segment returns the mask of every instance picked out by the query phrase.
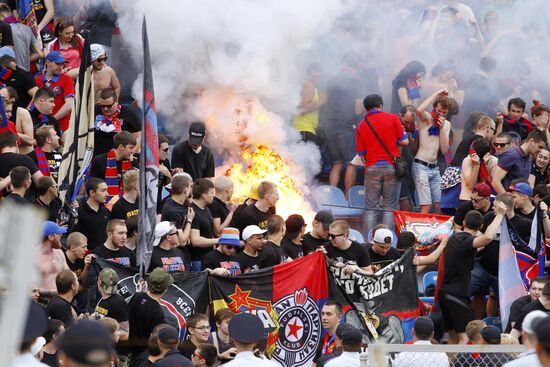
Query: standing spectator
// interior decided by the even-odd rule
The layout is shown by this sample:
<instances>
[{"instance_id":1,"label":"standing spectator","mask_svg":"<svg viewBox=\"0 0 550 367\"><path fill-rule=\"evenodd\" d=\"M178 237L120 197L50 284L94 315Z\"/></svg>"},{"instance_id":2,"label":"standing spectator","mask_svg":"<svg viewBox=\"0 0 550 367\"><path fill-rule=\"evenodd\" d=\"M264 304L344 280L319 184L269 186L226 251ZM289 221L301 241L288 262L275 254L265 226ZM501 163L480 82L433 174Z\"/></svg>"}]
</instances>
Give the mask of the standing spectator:
<instances>
[{"instance_id":1,"label":"standing spectator","mask_svg":"<svg viewBox=\"0 0 550 367\"><path fill-rule=\"evenodd\" d=\"M30 202L25 198L27 190L30 188L32 182L30 173L27 167L21 166L17 166L10 171L9 176L11 182L12 190L6 197L6 199L18 204L29 204Z\"/></svg>"},{"instance_id":2,"label":"standing spectator","mask_svg":"<svg viewBox=\"0 0 550 367\"><path fill-rule=\"evenodd\" d=\"M34 94L38 88L32 74L17 65L16 60L16 55L12 49L8 47L2 47L0 50L0 65L3 70L2 84L4 84L8 87L12 87L16 91L17 95L14 102L16 107L27 108ZM13 111L14 121L16 121L15 117L18 113L17 111Z\"/></svg>"},{"instance_id":3,"label":"standing spectator","mask_svg":"<svg viewBox=\"0 0 550 367\"><path fill-rule=\"evenodd\" d=\"M301 240L305 232L306 225L304 220L302 216L298 214L292 214L286 219L285 224L286 230L285 235L281 243L281 249L283 252L284 257L289 258L293 260L300 258L304 256L302 249L302 244Z\"/></svg>"},{"instance_id":4,"label":"standing spectator","mask_svg":"<svg viewBox=\"0 0 550 367\"><path fill-rule=\"evenodd\" d=\"M53 110L53 117L59 121L60 128L63 132L68 129L70 116L72 110L74 99L74 85L72 79L63 73L66 61L62 54L57 51L51 51L45 58L46 61L45 72L39 75L35 78L38 88L47 87L53 90L55 94L55 104Z\"/></svg>"},{"instance_id":5,"label":"standing spectator","mask_svg":"<svg viewBox=\"0 0 550 367\"><path fill-rule=\"evenodd\" d=\"M337 220L330 225L329 230L329 238L331 243L325 247L327 256L330 259L336 262L336 266L344 267L344 272L348 274L361 270L362 272L372 273L370 257L365 246L349 239L349 224L343 220Z\"/></svg>"},{"instance_id":6,"label":"standing spectator","mask_svg":"<svg viewBox=\"0 0 550 367\"><path fill-rule=\"evenodd\" d=\"M44 176L51 176L56 183L58 180L58 174L62 156L57 150L60 148L60 139L54 127L50 125L44 125L37 129L34 135L36 141L36 145L33 150L28 154L37 165Z\"/></svg>"},{"instance_id":7,"label":"standing spectator","mask_svg":"<svg viewBox=\"0 0 550 367\"><path fill-rule=\"evenodd\" d=\"M117 196L118 200L113 204L111 212L111 218L125 220L133 216L138 216L139 212L139 204L138 200L139 194L139 170L128 170L122 174L122 179L124 191L122 196Z\"/></svg>"},{"instance_id":8,"label":"standing spectator","mask_svg":"<svg viewBox=\"0 0 550 367\"><path fill-rule=\"evenodd\" d=\"M53 126L58 136L61 136L62 132L60 125L56 118L53 115L53 111L55 107L55 100L56 96L54 91L48 87L42 87L37 89L32 101L28 108L29 113L32 121L34 131L36 131L39 127L48 125Z\"/></svg>"},{"instance_id":9,"label":"standing spectator","mask_svg":"<svg viewBox=\"0 0 550 367\"><path fill-rule=\"evenodd\" d=\"M426 71L424 65L418 61L411 61L401 70L392 82L392 95L391 112L395 113L399 113L404 106L410 105L416 107L419 105L419 101L421 97L421 81L424 77Z\"/></svg>"},{"instance_id":10,"label":"standing spectator","mask_svg":"<svg viewBox=\"0 0 550 367\"><path fill-rule=\"evenodd\" d=\"M110 219L106 227L107 239L104 244L99 246L94 249L93 253L101 258L115 262L128 267L136 268L136 255L130 250L125 247L125 243L127 236L127 229L123 220L117 219Z\"/></svg>"},{"instance_id":11,"label":"standing spectator","mask_svg":"<svg viewBox=\"0 0 550 367\"><path fill-rule=\"evenodd\" d=\"M531 170L532 156L535 155L546 146L545 139L545 135L541 132L537 130L531 132L523 143L519 146L514 147L504 152L499 159L497 167L493 170L493 178L492 185L497 193L503 193L513 179L517 179L528 180Z\"/></svg>"},{"instance_id":12,"label":"standing spectator","mask_svg":"<svg viewBox=\"0 0 550 367\"><path fill-rule=\"evenodd\" d=\"M61 235L66 233L67 228L58 226L55 222L46 221L43 225L43 239L40 248L40 254L36 262L40 276L40 295L43 297L48 297L56 294L56 277L61 271L69 269L62 250L61 249Z\"/></svg>"},{"instance_id":13,"label":"standing spectator","mask_svg":"<svg viewBox=\"0 0 550 367\"><path fill-rule=\"evenodd\" d=\"M86 181L85 188L88 199L78 207L78 221L74 230L83 234L88 240L88 248L92 251L97 247L105 242L107 236L105 231L107 224L110 219L110 212L105 206L107 195L107 184L101 179L91 177Z\"/></svg>"},{"instance_id":14,"label":"standing spectator","mask_svg":"<svg viewBox=\"0 0 550 367\"><path fill-rule=\"evenodd\" d=\"M465 136L456 149L453 159L450 164L451 167L459 167L462 165L463 159L467 157L470 153L470 149L473 142L477 138L482 137L489 141L491 141L496 131L495 122L489 117L482 114L476 119L471 116L468 118L474 120L472 127L472 133L467 136Z\"/></svg>"},{"instance_id":15,"label":"standing spectator","mask_svg":"<svg viewBox=\"0 0 550 367\"><path fill-rule=\"evenodd\" d=\"M91 163L90 173L90 177L94 177L104 179L108 187L108 192L107 201L116 196L123 191L122 182L121 178L124 172L133 168L137 168L138 164L137 159L134 159L133 152L137 143L136 138L130 133L126 131L121 131L114 136L113 141L113 148L109 152L98 155L94 157Z\"/></svg>"},{"instance_id":16,"label":"standing spectator","mask_svg":"<svg viewBox=\"0 0 550 367\"><path fill-rule=\"evenodd\" d=\"M497 133L500 133L501 131L509 133L512 136L513 140L520 142L526 139L529 133L535 129L535 125L530 121L523 117L524 113L525 113L526 103L522 98L511 98L508 102L508 116L501 113L497 114L496 120L497 124Z\"/></svg>"},{"instance_id":17,"label":"standing spectator","mask_svg":"<svg viewBox=\"0 0 550 367\"><path fill-rule=\"evenodd\" d=\"M158 343L158 332L169 325L162 323L155 326L152 331L147 340L147 348L140 353L132 356L131 365L137 367L155 367L155 362L163 358L163 356L159 348Z\"/></svg>"},{"instance_id":18,"label":"standing spectator","mask_svg":"<svg viewBox=\"0 0 550 367\"><path fill-rule=\"evenodd\" d=\"M473 211L466 214L464 221L464 231L454 233L449 240L444 252L444 260L445 268L442 283L438 295L444 322L448 330L450 344L467 343L465 331L468 322L474 319L470 303L470 272L473 267L474 258L478 248L482 248L489 244L496 235L506 212L506 207L497 197L495 205L495 218L483 235L475 237L483 223L483 218L479 212Z\"/></svg>"},{"instance_id":19,"label":"standing spectator","mask_svg":"<svg viewBox=\"0 0 550 367\"><path fill-rule=\"evenodd\" d=\"M393 232L386 228L380 228L374 231L372 242L368 249L369 256L371 263L372 271L375 272L385 267L394 261L400 258L400 255L396 248L392 246L393 238Z\"/></svg>"},{"instance_id":20,"label":"standing spectator","mask_svg":"<svg viewBox=\"0 0 550 367\"><path fill-rule=\"evenodd\" d=\"M0 47L9 46L9 47L13 47L13 36L12 31L10 25L3 20L0 20Z\"/></svg>"},{"instance_id":21,"label":"standing spectator","mask_svg":"<svg viewBox=\"0 0 550 367\"><path fill-rule=\"evenodd\" d=\"M188 199L191 192L191 181L188 177L175 175L171 184L171 196L167 198L162 210L161 221L168 221L174 223L180 232L179 236L180 244L185 247L181 249L188 258L190 253L188 243L190 236L192 224L195 216L195 212L188 204Z\"/></svg>"},{"instance_id":22,"label":"standing spectator","mask_svg":"<svg viewBox=\"0 0 550 367\"><path fill-rule=\"evenodd\" d=\"M412 170L413 177L420 204L421 213L429 213L432 204L435 213L440 213L441 191L440 187L441 177L437 161L438 153L447 154L450 146L449 141L449 137L451 125L446 116L451 106L451 100L446 96L447 90L439 90L427 99L419 106L418 111L420 118L418 141L418 150L413 161ZM432 102L433 110L429 113L425 111Z\"/></svg>"},{"instance_id":23,"label":"standing spectator","mask_svg":"<svg viewBox=\"0 0 550 367\"><path fill-rule=\"evenodd\" d=\"M96 320L107 317L112 318L118 322L119 328L117 333L120 341L128 340L129 334L129 312L128 305L122 296L117 293L117 286L119 279L116 272L113 269L105 268L98 274L98 290L101 297L96 306L94 316Z\"/></svg>"},{"instance_id":24,"label":"standing spectator","mask_svg":"<svg viewBox=\"0 0 550 367\"><path fill-rule=\"evenodd\" d=\"M329 243L328 237L328 233L330 225L334 220L334 218L331 212L326 210L322 210L317 212L312 223L312 230L309 232L303 235L301 242L302 244L302 249L305 255L307 255L317 250L318 248L323 247Z\"/></svg>"},{"instance_id":25,"label":"standing spectator","mask_svg":"<svg viewBox=\"0 0 550 367\"><path fill-rule=\"evenodd\" d=\"M541 184L546 184L548 181L548 168L550 160L550 151L547 146L537 152L536 159L532 163L529 181L531 187Z\"/></svg>"},{"instance_id":26,"label":"standing spectator","mask_svg":"<svg viewBox=\"0 0 550 367\"><path fill-rule=\"evenodd\" d=\"M258 199L256 203L246 206L240 212L235 211L231 225L237 228L242 232L244 228L250 225L255 225L263 229L267 229L267 222L272 210L275 206L279 198L278 188L276 184L268 181L264 181L259 184L257 189Z\"/></svg>"},{"instance_id":27,"label":"standing spectator","mask_svg":"<svg viewBox=\"0 0 550 367\"><path fill-rule=\"evenodd\" d=\"M54 38L53 31L54 26L53 23L53 19L55 15L55 9L53 0L35 0L31 3L31 7L35 14L37 23L38 23L37 28L40 35L42 39L42 44L47 44L51 42Z\"/></svg>"},{"instance_id":28,"label":"standing spectator","mask_svg":"<svg viewBox=\"0 0 550 367\"><path fill-rule=\"evenodd\" d=\"M354 326L350 325L349 327L343 330L342 335L342 349L343 351L341 355L329 361L324 365L327 367L338 367L342 366L351 367L360 367L360 355L362 344L362 339L363 335L361 331Z\"/></svg>"},{"instance_id":29,"label":"standing spectator","mask_svg":"<svg viewBox=\"0 0 550 367\"><path fill-rule=\"evenodd\" d=\"M512 328L521 314L521 310L528 304L536 300L541 296L543 288L547 281L544 277L535 277L531 282L529 292L530 293L515 300L510 307L509 324L506 328L506 332L510 332Z\"/></svg>"},{"instance_id":30,"label":"standing spectator","mask_svg":"<svg viewBox=\"0 0 550 367\"><path fill-rule=\"evenodd\" d=\"M329 300L323 306L321 313L321 320L324 331L324 335L322 338L322 342L319 343L314 357L312 362L317 363L322 358L326 357L332 354L336 346L335 341L335 333L341 321L343 313L342 306L341 304L335 301Z\"/></svg>"},{"instance_id":31,"label":"standing spectator","mask_svg":"<svg viewBox=\"0 0 550 367\"><path fill-rule=\"evenodd\" d=\"M449 367L449 360L446 354L441 352L417 353L419 352L401 352L396 357L393 365L396 367L400 367L414 365L421 365L427 367ZM415 319L412 332L413 338L413 345L431 345L431 339L434 333L434 324L431 318L425 317L419 317Z\"/></svg>"},{"instance_id":32,"label":"standing spectator","mask_svg":"<svg viewBox=\"0 0 550 367\"><path fill-rule=\"evenodd\" d=\"M77 318L77 314L72 303L73 299L78 293L79 285L77 276L72 271L67 269L62 271L57 275L55 280L57 292L57 294L48 302L47 311L49 318L62 321L67 327L73 324Z\"/></svg>"},{"instance_id":33,"label":"standing spectator","mask_svg":"<svg viewBox=\"0 0 550 367\"><path fill-rule=\"evenodd\" d=\"M316 363L315 367L324 367L327 362L339 356L343 353L342 346L342 337L343 331L351 325L346 323L340 323L336 328L334 335L334 349L332 353L320 358Z\"/></svg>"},{"instance_id":34,"label":"standing spectator","mask_svg":"<svg viewBox=\"0 0 550 367\"><path fill-rule=\"evenodd\" d=\"M99 322L94 320L81 320L72 327L67 329L64 334L60 337L59 345L60 357L60 365L65 366L78 366L85 367L109 365L112 361L114 351L113 348L113 340L107 328Z\"/></svg>"},{"instance_id":35,"label":"standing spectator","mask_svg":"<svg viewBox=\"0 0 550 367\"><path fill-rule=\"evenodd\" d=\"M26 320L22 335L20 340L14 340L15 343L20 343L17 349L18 354L13 361L13 367L28 367L29 365L37 367L43 367L47 366L38 361L31 351L32 347L40 336L41 336L47 327L47 316L43 307L37 303L33 302L30 302L30 306L26 314Z\"/></svg>"},{"instance_id":36,"label":"standing spectator","mask_svg":"<svg viewBox=\"0 0 550 367\"><path fill-rule=\"evenodd\" d=\"M216 347L210 344L202 343L197 346L197 348L193 354L191 359L196 367L212 367L217 365L218 360L218 355Z\"/></svg>"},{"instance_id":37,"label":"standing spectator","mask_svg":"<svg viewBox=\"0 0 550 367\"><path fill-rule=\"evenodd\" d=\"M179 335L177 330L173 326L168 326L161 329L158 333L158 342L159 348L164 357L161 359L155 362L155 365L161 367L193 367L193 362L178 352L177 347L179 343Z\"/></svg>"},{"instance_id":38,"label":"standing spectator","mask_svg":"<svg viewBox=\"0 0 550 367\"><path fill-rule=\"evenodd\" d=\"M482 183L478 183L473 187L469 202L468 200L461 203L457 209L453 219L453 228L456 230L463 230L463 223L465 215L472 210L475 210L481 213L483 216L493 210L493 206L490 199L491 193L491 188L488 184Z\"/></svg>"},{"instance_id":39,"label":"standing spectator","mask_svg":"<svg viewBox=\"0 0 550 367\"><path fill-rule=\"evenodd\" d=\"M261 252L260 269L283 263L285 259L282 251L281 244L286 231L286 227L284 219L278 215L273 215L268 218L267 235L267 239Z\"/></svg>"},{"instance_id":40,"label":"standing spectator","mask_svg":"<svg viewBox=\"0 0 550 367\"><path fill-rule=\"evenodd\" d=\"M267 231L261 229L257 226L253 225L249 225L243 230L242 236L245 246L243 251L237 255L238 260L241 267L241 272L246 273L259 270L261 266L260 252L262 251L264 243L264 235Z\"/></svg>"},{"instance_id":41,"label":"standing spectator","mask_svg":"<svg viewBox=\"0 0 550 367\"><path fill-rule=\"evenodd\" d=\"M20 141L19 148L19 152L27 154L33 150L35 142L34 137L33 121L29 111L24 107L18 107L17 104L18 99L16 90L11 87L0 87L0 94L3 100L5 106L6 114L8 118L8 127L15 125L17 136ZM34 83L34 78L30 78ZM11 123L10 119L15 121Z\"/></svg>"},{"instance_id":42,"label":"standing spectator","mask_svg":"<svg viewBox=\"0 0 550 367\"><path fill-rule=\"evenodd\" d=\"M157 224L155 228L155 239L153 243L153 248L150 265L149 267L150 271L158 267L162 268L169 273L190 271L190 259L184 255L182 251L178 247L179 243L178 236L178 231L172 222L163 221Z\"/></svg>"},{"instance_id":43,"label":"standing spectator","mask_svg":"<svg viewBox=\"0 0 550 367\"><path fill-rule=\"evenodd\" d=\"M237 247L241 247L241 243L239 239L239 233L238 229L230 227L225 227L218 241L218 246L204 256L201 265L201 270L207 270L212 274L224 276L235 276L241 274L241 268L236 253Z\"/></svg>"},{"instance_id":44,"label":"standing spectator","mask_svg":"<svg viewBox=\"0 0 550 367\"><path fill-rule=\"evenodd\" d=\"M326 94L319 94L318 86L322 76L322 66L318 63L311 63L307 68L307 77L302 86L301 93L300 91L301 102L299 108L299 114L294 117L293 126L300 134L303 141L311 141L320 147L321 142L317 134L317 130L319 123L319 109L327 102L327 98Z\"/></svg>"},{"instance_id":45,"label":"standing spectator","mask_svg":"<svg viewBox=\"0 0 550 367\"><path fill-rule=\"evenodd\" d=\"M7 178L12 169L18 166L23 166L29 169L33 183L37 184L39 179L43 176L36 165L28 155L18 154L17 135L11 131L0 133L0 177ZM34 188L31 186L27 193L29 199L34 199ZM2 190L7 186L4 181L4 185L0 187Z\"/></svg>"},{"instance_id":46,"label":"standing spectator","mask_svg":"<svg viewBox=\"0 0 550 367\"><path fill-rule=\"evenodd\" d=\"M222 175L215 180L215 195L212 203L208 205L213 217L213 222L215 235L219 236L224 228L228 226L232 219L236 207L232 206L231 210L226 206L229 204L233 194L234 184L230 178Z\"/></svg>"},{"instance_id":47,"label":"standing spectator","mask_svg":"<svg viewBox=\"0 0 550 367\"><path fill-rule=\"evenodd\" d=\"M481 332L486 326L485 322L481 320L471 320L466 326L465 332L467 337L467 345L480 345L484 344ZM458 367L465 366L475 366L480 361L481 357L479 353L472 353L462 352L456 354L456 362L452 365Z\"/></svg>"},{"instance_id":48,"label":"standing spectator","mask_svg":"<svg viewBox=\"0 0 550 367\"><path fill-rule=\"evenodd\" d=\"M492 173L498 162L498 159L490 154L491 147L489 141L482 137L477 137L472 143L470 150L470 154L462 160L461 179L461 189L459 199L462 201L471 199L473 188L477 183L490 184L492 180Z\"/></svg>"},{"instance_id":49,"label":"standing spectator","mask_svg":"<svg viewBox=\"0 0 550 367\"><path fill-rule=\"evenodd\" d=\"M174 147L172 154L172 168L181 168L185 172L189 173L194 181L200 178L213 178L215 166L213 154L209 148L203 144L206 136L206 128L203 122L193 122L189 128L189 136L188 140L181 142Z\"/></svg>"},{"instance_id":50,"label":"standing spectator","mask_svg":"<svg viewBox=\"0 0 550 367\"><path fill-rule=\"evenodd\" d=\"M521 339L527 350L519 356L516 360L506 363L503 367L539 367L541 366L536 354L537 339L535 333L535 328L541 320L548 317L548 314L539 310L531 312L525 316L523 323L523 328L521 334Z\"/></svg>"},{"instance_id":51,"label":"standing spectator","mask_svg":"<svg viewBox=\"0 0 550 367\"><path fill-rule=\"evenodd\" d=\"M73 22L65 17L59 17L55 19L54 34L56 38L48 45L49 52L59 51L66 61L63 73L69 76L72 80L76 80L78 76L84 43L84 39L79 34L75 33L75 28Z\"/></svg>"},{"instance_id":52,"label":"standing spectator","mask_svg":"<svg viewBox=\"0 0 550 367\"><path fill-rule=\"evenodd\" d=\"M190 359L199 344L203 343L207 343L210 332L210 326L207 315L200 313L193 313L187 321L187 325L189 336L187 340L180 344L178 348L181 354Z\"/></svg>"},{"instance_id":53,"label":"standing spectator","mask_svg":"<svg viewBox=\"0 0 550 367\"><path fill-rule=\"evenodd\" d=\"M104 47L99 44L91 44L90 48L91 52L92 70L92 74L94 85L94 91L95 95L94 100L97 103L103 90L111 87L115 92L117 101L120 96L121 86L115 71L111 67L106 64L108 57L107 53Z\"/></svg>"},{"instance_id":54,"label":"standing spectator","mask_svg":"<svg viewBox=\"0 0 550 367\"><path fill-rule=\"evenodd\" d=\"M58 357L58 353L57 342L61 334L63 334L65 330L63 322L59 320L53 319L49 319L47 323L47 327L43 335L45 339L46 343L43 348L44 354L41 362L51 367L59 367Z\"/></svg>"},{"instance_id":55,"label":"standing spectator","mask_svg":"<svg viewBox=\"0 0 550 367\"><path fill-rule=\"evenodd\" d=\"M194 181L192 190L193 194L193 201L192 208L195 215L191 227L190 241L192 246L190 250L192 263L191 268L192 271L200 271L202 258L219 242L214 236L213 220L212 215L208 207L213 201L215 191L213 182L205 178L201 178Z\"/></svg>"},{"instance_id":56,"label":"standing spectator","mask_svg":"<svg viewBox=\"0 0 550 367\"><path fill-rule=\"evenodd\" d=\"M550 348L548 347L550 340L550 317L545 317L536 324L534 329L537 340L536 347L536 354L538 358L539 363L544 367L550 366Z\"/></svg>"},{"instance_id":57,"label":"standing spectator","mask_svg":"<svg viewBox=\"0 0 550 367\"><path fill-rule=\"evenodd\" d=\"M399 118L407 134L409 141L409 145L400 147L401 152L401 156L406 162L408 167L412 167L413 163L413 154L415 154L418 149L418 134L416 120L418 115L416 107L409 105L405 105L399 114ZM414 184L411 175L407 175L401 179L401 187L399 201L399 209L403 211L413 211L412 202L412 197L414 193Z\"/></svg>"},{"instance_id":58,"label":"standing spectator","mask_svg":"<svg viewBox=\"0 0 550 367\"><path fill-rule=\"evenodd\" d=\"M512 147L512 138L510 134L503 132L501 132L495 136L493 146L494 150L494 154L497 158L501 158L500 157L504 152Z\"/></svg>"},{"instance_id":59,"label":"standing spectator","mask_svg":"<svg viewBox=\"0 0 550 367\"><path fill-rule=\"evenodd\" d=\"M397 208L400 192L401 182L395 171L394 158L400 156L398 145L406 146L410 142L398 117L382 111L383 99L378 95L368 95L363 101L367 114L364 120L359 124L356 135L357 147L357 152L362 158L365 165L365 189L366 223L367 231L371 231L375 224L379 223L377 207L382 195L383 223L391 226L393 222L393 210ZM386 150L390 152L392 156L389 156ZM380 138L380 142L376 135Z\"/></svg>"},{"instance_id":60,"label":"standing spectator","mask_svg":"<svg viewBox=\"0 0 550 367\"><path fill-rule=\"evenodd\" d=\"M258 342L264 338L264 326L259 317L250 313L241 313L234 316L231 320L228 327L229 335L234 341L237 352L234 360L225 364L226 367L264 367L273 366L272 362L259 358L254 355L254 351Z\"/></svg>"},{"instance_id":61,"label":"standing spectator","mask_svg":"<svg viewBox=\"0 0 550 367\"><path fill-rule=\"evenodd\" d=\"M361 79L356 75L359 67L359 55L349 50L343 57L340 72L328 80L327 85L326 121L325 133L328 141L327 148L332 167L329 177L329 185L338 187L340 180L341 172L346 164L344 182L346 196L350 187L354 185L356 180L356 167L350 163L355 154L354 137L356 124L359 116L363 111L361 104L361 99L363 95L363 88Z\"/></svg>"},{"instance_id":62,"label":"standing spectator","mask_svg":"<svg viewBox=\"0 0 550 367\"><path fill-rule=\"evenodd\" d=\"M80 286L80 292L87 288L88 273L92 259L92 255L88 253L87 243L87 239L82 233L73 231L68 235L66 243L65 260L70 270L74 272L78 279Z\"/></svg>"},{"instance_id":63,"label":"standing spectator","mask_svg":"<svg viewBox=\"0 0 550 367\"><path fill-rule=\"evenodd\" d=\"M152 271L147 279L147 292L139 292L134 294L128 303L129 309L129 326L130 330L129 339L129 343L132 350L136 355L147 348L147 342L155 327L156 326L163 323L165 319L162 309L159 303L162 297L173 282L172 276L161 268L157 268Z\"/></svg>"},{"instance_id":64,"label":"standing spectator","mask_svg":"<svg viewBox=\"0 0 550 367\"><path fill-rule=\"evenodd\" d=\"M220 360L225 361L233 359L232 354L236 354L236 350L229 336L228 325L234 314L229 308L221 308L214 314L214 319L216 327L216 331L211 332L208 342L213 344L217 351Z\"/></svg>"},{"instance_id":65,"label":"standing spectator","mask_svg":"<svg viewBox=\"0 0 550 367\"><path fill-rule=\"evenodd\" d=\"M158 183L157 206L157 214L162 214L162 208L164 204L163 199L163 188L167 186L171 182L172 178L171 167L170 162L168 158L168 153L170 149L170 142L165 135L160 134L158 135L159 153L159 174Z\"/></svg>"},{"instance_id":66,"label":"standing spectator","mask_svg":"<svg viewBox=\"0 0 550 367\"><path fill-rule=\"evenodd\" d=\"M107 87L100 92L98 103L95 108L94 137L94 156L100 155L108 152L112 149L114 137L120 132L125 131L132 134L136 141L135 145L139 142L141 130L141 124L138 117L133 110L125 106L119 105L119 98L116 92L113 88Z\"/></svg>"}]
</instances>

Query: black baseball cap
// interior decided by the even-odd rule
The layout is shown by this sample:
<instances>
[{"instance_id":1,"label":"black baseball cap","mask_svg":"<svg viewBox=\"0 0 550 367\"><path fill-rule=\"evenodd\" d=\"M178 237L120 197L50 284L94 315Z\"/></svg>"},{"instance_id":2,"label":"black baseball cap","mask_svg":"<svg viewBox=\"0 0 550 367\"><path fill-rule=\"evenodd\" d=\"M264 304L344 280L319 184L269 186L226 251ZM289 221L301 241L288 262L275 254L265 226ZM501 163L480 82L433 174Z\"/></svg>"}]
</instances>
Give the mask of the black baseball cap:
<instances>
[{"instance_id":1,"label":"black baseball cap","mask_svg":"<svg viewBox=\"0 0 550 367\"><path fill-rule=\"evenodd\" d=\"M433 320L427 317L417 317L414 322L413 328L418 338L421 338L426 339L430 338L432 334L434 331L434 325Z\"/></svg>"},{"instance_id":2,"label":"black baseball cap","mask_svg":"<svg viewBox=\"0 0 550 367\"><path fill-rule=\"evenodd\" d=\"M57 345L60 351L67 355L67 357L76 362L91 366L99 366L103 365L109 361L113 354L113 341L109 332L106 327L102 325L99 321L91 320L82 320L78 321L65 331L57 341Z\"/></svg>"},{"instance_id":3,"label":"black baseball cap","mask_svg":"<svg viewBox=\"0 0 550 367\"><path fill-rule=\"evenodd\" d=\"M327 230L329 229L330 225L333 221L334 223L334 218L331 211L329 210L321 210L315 215L314 219L319 222L322 223L324 229Z\"/></svg>"},{"instance_id":4,"label":"black baseball cap","mask_svg":"<svg viewBox=\"0 0 550 367\"><path fill-rule=\"evenodd\" d=\"M242 343L254 343L264 338L265 331L263 323L258 316L248 313L241 313L232 317L228 326L229 336L235 340Z\"/></svg>"},{"instance_id":5,"label":"black baseball cap","mask_svg":"<svg viewBox=\"0 0 550 367\"><path fill-rule=\"evenodd\" d=\"M203 141L205 136L206 132L205 124L202 122L195 122L190 125L189 130L189 143L199 145L197 144L202 144Z\"/></svg>"},{"instance_id":6,"label":"black baseball cap","mask_svg":"<svg viewBox=\"0 0 550 367\"><path fill-rule=\"evenodd\" d=\"M481 334L482 337L487 344L500 344L501 340L501 335L502 333L497 327L490 325L482 329Z\"/></svg>"},{"instance_id":7,"label":"black baseball cap","mask_svg":"<svg viewBox=\"0 0 550 367\"><path fill-rule=\"evenodd\" d=\"M167 326L163 328L158 332L158 340L163 343L169 345L178 344L179 338L178 332L174 327L170 326Z\"/></svg>"},{"instance_id":8,"label":"black baseball cap","mask_svg":"<svg viewBox=\"0 0 550 367\"><path fill-rule=\"evenodd\" d=\"M351 326L345 328L342 332L342 336L341 338L343 343L349 344L352 345L358 345L362 344L362 339L363 335L361 331L356 327L352 325L349 325Z\"/></svg>"},{"instance_id":9,"label":"black baseball cap","mask_svg":"<svg viewBox=\"0 0 550 367\"><path fill-rule=\"evenodd\" d=\"M48 318L44 307L33 301L31 301L27 315L25 327L22 340L24 342L30 342L43 334L47 327L47 320Z\"/></svg>"}]
</instances>

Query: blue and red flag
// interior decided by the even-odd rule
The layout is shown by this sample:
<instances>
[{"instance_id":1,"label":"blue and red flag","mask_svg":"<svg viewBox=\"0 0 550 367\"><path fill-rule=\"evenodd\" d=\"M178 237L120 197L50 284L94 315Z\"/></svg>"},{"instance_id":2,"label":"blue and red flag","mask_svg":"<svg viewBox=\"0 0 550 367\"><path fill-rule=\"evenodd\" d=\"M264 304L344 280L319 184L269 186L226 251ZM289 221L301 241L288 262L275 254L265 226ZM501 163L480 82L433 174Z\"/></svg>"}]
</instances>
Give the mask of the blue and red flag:
<instances>
[{"instance_id":1,"label":"blue and red flag","mask_svg":"<svg viewBox=\"0 0 550 367\"><path fill-rule=\"evenodd\" d=\"M19 22L26 25L30 27L35 35L38 36L38 26L36 16L34 10L31 5L31 0L21 0L18 2L19 18Z\"/></svg>"},{"instance_id":2,"label":"blue and red flag","mask_svg":"<svg viewBox=\"0 0 550 367\"><path fill-rule=\"evenodd\" d=\"M139 161L140 173L139 181L140 183L138 225L139 229L137 241L137 261L140 266L140 273L144 274L149 267L153 246L156 221L156 211L159 157L158 140L157 115L154 96L153 79L145 16L143 22L142 33L144 56L143 91L143 115L141 131L141 136L140 163Z\"/></svg>"}]
</instances>

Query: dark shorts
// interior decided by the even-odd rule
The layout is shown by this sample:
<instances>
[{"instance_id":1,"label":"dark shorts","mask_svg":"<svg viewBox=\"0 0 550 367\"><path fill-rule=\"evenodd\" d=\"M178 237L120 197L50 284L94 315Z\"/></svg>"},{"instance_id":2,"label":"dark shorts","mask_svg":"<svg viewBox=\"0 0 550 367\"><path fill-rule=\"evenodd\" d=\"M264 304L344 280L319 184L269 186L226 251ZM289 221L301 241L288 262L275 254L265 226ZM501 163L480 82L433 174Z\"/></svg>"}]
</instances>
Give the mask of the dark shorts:
<instances>
[{"instance_id":1,"label":"dark shorts","mask_svg":"<svg viewBox=\"0 0 550 367\"><path fill-rule=\"evenodd\" d=\"M458 333L462 333L465 332L466 327L469 322L475 319L471 306L469 297L460 297L448 295L443 291L439 291L439 303L445 328L449 330L453 330Z\"/></svg>"},{"instance_id":2,"label":"dark shorts","mask_svg":"<svg viewBox=\"0 0 550 367\"><path fill-rule=\"evenodd\" d=\"M340 132L330 132L327 134L326 145L329 156L331 163L347 163L351 161L356 154L356 141L355 130Z\"/></svg>"},{"instance_id":3,"label":"dark shorts","mask_svg":"<svg viewBox=\"0 0 550 367\"><path fill-rule=\"evenodd\" d=\"M482 266L480 262L476 260L474 263L474 267L472 272L471 281L471 295L482 295L484 296L492 294L491 293L498 297L499 285L498 280L498 276L492 275Z\"/></svg>"}]
</instances>

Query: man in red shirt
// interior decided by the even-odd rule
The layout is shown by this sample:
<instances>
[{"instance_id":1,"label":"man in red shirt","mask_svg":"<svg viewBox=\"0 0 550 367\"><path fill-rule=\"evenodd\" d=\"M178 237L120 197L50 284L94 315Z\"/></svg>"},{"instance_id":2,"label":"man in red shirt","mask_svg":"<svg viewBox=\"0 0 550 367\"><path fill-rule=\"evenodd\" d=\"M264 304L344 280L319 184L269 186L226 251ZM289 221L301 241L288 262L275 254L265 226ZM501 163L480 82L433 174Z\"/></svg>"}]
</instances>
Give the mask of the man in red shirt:
<instances>
[{"instance_id":1,"label":"man in red shirt","mask_svg":"<svg viewBox=\"0 0 550 367\"><path fill-rule=\"evenodd\" d=\"M53 90L55 94L55 106L53 112L53 117L58 120L60 127L63 132L68 129L70 116L73 104L74 96L74 85L72 79L64 73L63 75L63 70L66 61L61 53L57 51L51 51L46 57L45 72L36 77L36 82L38 87L41 88L45 86Z\"/></svg>"},{"instance_id":2,"label":"man in red shirt","mask_svg":"<svg viewBox=\"0 0 550 367\"><path fill-rule=\"evenodd\" d=\"M379 212L376 208L382 196L382 222L391 227L393 223L393 210L397 209L401 185L401 179L396 176L393 160L388 154L373 132L373 128L393 157L401 157L398 145L405 146L409 143L408 137L397 115L382 112L383 100L381 96L373 94L365 97L363 103L367 113L365 119L359 123L356 132L356 145L357 153L362 159L365 165L365 188L366 220L367 230L372 230L375 225L380 223L379 218ZM372 128L366 123L367 118Z\"/></svg>"}]
</instances>

